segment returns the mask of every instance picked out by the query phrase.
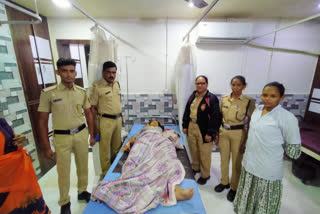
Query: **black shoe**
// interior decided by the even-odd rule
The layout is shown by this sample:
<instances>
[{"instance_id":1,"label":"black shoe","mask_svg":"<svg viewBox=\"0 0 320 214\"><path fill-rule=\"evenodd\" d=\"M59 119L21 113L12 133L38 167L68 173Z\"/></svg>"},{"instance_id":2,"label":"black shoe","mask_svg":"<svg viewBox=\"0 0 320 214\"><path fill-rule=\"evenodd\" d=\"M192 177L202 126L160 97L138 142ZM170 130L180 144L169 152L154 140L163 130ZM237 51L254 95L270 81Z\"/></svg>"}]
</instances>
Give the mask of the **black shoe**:
<instances>
[{"instance_id":1,"label":"black shoe","mask_svg":"<svg viewBox=\"0 0 320 214\"><path fill-rule=\"evenodd\" d=\"M90 200L91 194L89 192L85 191L79 194L78 195L78 200L86 200L86 202L89 202Z\"/></svg>"},{"instance_id":2,"label":"black shoe","mask_svg":"<svg viewBox=\"0 0 320 214\"><path fill-rule=\"evenodd\" d=\"M69 201L68 203L62 206L61 205L61 209L60 213L63 214L71 214L70 206L71 204Z\"/></svg>"},{"instance_id":3,"label":"black shoe","mask_svg":"<svg viewBox=\"0 0 320 214\"><path fill-rule=\"evenodd\" d=\"M204 178L200 177L197 181L198 184L202 185L206 184L207 180L211 179L210 178L210 176L206 177L208 178Z\"/></svg>"},{"instance_id":4,"label":"black shoe","mask_svg":"<svg viewBox=\"0 0 320 214\"><path fill-rule=\"evenodd\" d=\"M193 170L193 174L196 175L198 173L200 173L200 169L199 171Z\"/></svg>"},{"instance_id":5,"label":"black shoe","mask_svg":"<svg viewBox=\"0 0 320 214\"><path fill-rule=\"evenodd\" d=\"M231 189L230 190L227 195L227 199L231 202L233 202L235 198L236 193L237 192Z\"/></svg>"},{"instance_id":6,"label":"black shoe","mask_svg":"<svg viewBox=\"0 0 320 214\"><path fill-rule=\"evenodd\" d=\"M217 192L221 192L225 189L229 189L230 187L230 185L229 184L225 185L224 185L220 183L220 184L216 186L214 190Z\"/></svg>"}]
</instances>

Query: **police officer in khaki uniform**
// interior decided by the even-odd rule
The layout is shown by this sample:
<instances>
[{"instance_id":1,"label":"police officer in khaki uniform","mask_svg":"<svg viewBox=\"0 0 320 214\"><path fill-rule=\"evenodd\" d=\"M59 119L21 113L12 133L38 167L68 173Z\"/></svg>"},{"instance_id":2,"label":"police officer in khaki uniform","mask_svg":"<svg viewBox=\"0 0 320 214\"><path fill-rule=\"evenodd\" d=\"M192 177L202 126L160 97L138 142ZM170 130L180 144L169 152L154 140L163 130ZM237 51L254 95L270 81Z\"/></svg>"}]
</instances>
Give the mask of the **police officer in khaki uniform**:
<instances>
[{"instance_id":1,"label":"police officer in khaki uniform","mask_svg":"<svg viewBox=\"0 0 320 214\"><path fill-rule=\"evenodd\" d=\"M192 167L195 174L201 172L201 177L197 180L197 184L204 185L210 178L211 156L213 141L217 135L221 122L221 115L219 106L219 102L218 98L207 90L208 85L208 81L207 77L201 75L197 77L195 82L197 90L193 92L188 101L186 106L183 118L183 132L188 135L188 144L190 149L192 160Z\"/></svg>"},{"instance_id":2,"label":"police officer in khaki uniform","mask_svg":"<svg viewBox=\"0 0 320 214\"><path fill-rule=\"evenodd\" d=\"M77 170L78 184L78 200L84 200L89 201L91 195L87 192L88 176L88 130L85 123L87 121L90 134L90 145L93 146L95 142L93 136L93 120L90 108L91 106L88 100L86 90L74 84L76 73L75 68L76 64L75 60L62 58L57 61L58 74L61 78L61 83L43 90L40 97L40 102L38 110L39 114L39 125L40 137L43 149L44 155L47 159L52 159L56 156L60 197L58 204L61 206L61 213L71 213L70 208L70 198L69 194L70 182L70 175L71 153L74 151ZM50 112L52 115L52 124L54 132L54 139L55 155L51 149L48 136L48 121Z\"/></svg>"},{"instance_id":3,"label":"police officer in khaki uniform","mask_svg":"<svg viewBox=\"0 0 320 214\"><path fill-rule=\"evenodd\" d=\"M221 110L223 117L222 125L219 134L219 138L216 143L219 143L221 158L221 183L215 187L215 192L221 192L225 189L230 188L229 179L229 169L230 153L232 156L232 165L231 188L227 195L227 199L232 202L234 199L238 185L241 169L242 155L244 150L243 148L247 132L246 126L255 108L255 101L251 98L242 94L242 90L244 90L246 86L246 79L242 76L235 76L231 81L232 94L223 96L221 102Z\"/></svg>"},{"instance_id":4,"label":"police officer in khaki uniform","mask_svg":"<svg viewBox=\"0 0 320 214\"><path fill-rule=\"evenodd\" d=\"M102 76L104 77L102 79L95 82L92 86L90 96L90 102L92 106L92 110L94 119L98 118L97 125L99 130L100 140L99 146L100 158L100 162L102 170L101 179L105 176L112 163L120 149L121 145L122 111L121 105L120 88L119 83L115 80L116 76L117 68L116 64L110 61L108 61L103 64Z\"/></svg>"}]
</instances>

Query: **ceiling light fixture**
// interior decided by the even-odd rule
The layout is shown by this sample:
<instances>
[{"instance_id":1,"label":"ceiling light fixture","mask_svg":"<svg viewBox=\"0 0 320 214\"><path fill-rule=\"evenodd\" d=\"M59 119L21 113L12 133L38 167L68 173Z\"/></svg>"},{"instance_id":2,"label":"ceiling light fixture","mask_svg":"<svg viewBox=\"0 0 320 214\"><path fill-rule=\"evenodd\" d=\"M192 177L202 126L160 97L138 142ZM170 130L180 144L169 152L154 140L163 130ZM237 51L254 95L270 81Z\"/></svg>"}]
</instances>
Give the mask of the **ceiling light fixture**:
<instances>
[{"instance_id":1,"label":"ceiling light fixture","mask_svg":"<svg viewBox=\"0 0 320 214\"><path fill-rule=\"evenodd\" d=\"M320 8L320 2L318 5L318 8Z\"/></svg>"},{"instance_id":2,"label":"ceiling light fixture","mask_svg":"<svg viewBox=\"0 0 320 214\"><path fill-rule=\"evenodd\" d=\"M184 1L189 2L188 6L189 4L189 7L191 7L203 8L209 5L203 0L186 0Z\"/></svg>"},{"instance_id":3,"label":"ceiling light fixture","mask_svg":"<svg viewBox=\"0 0 320 214\"><path fill-rule=\"evenodd\" d=\"M71 7L71 3L67 0L52 0L55 5L61 8L67 8Z\"/></svg>"}]
</instances>

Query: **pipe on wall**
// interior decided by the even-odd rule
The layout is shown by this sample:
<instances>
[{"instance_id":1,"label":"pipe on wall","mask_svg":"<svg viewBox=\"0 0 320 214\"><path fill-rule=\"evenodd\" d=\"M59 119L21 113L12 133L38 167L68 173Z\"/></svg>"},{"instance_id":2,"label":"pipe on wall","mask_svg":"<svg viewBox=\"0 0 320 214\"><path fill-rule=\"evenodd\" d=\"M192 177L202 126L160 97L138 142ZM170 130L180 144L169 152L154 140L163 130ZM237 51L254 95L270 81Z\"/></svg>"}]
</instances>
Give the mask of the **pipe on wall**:
<instances>
[{"instance_id":1,"label":"pipe on wall","mask_svg":"<svg viewBox=\"0 0 320 214\"><path fill-rule=\"evenodd\" d=\"M1 3L12 8L22 12L36 19L37 20L27 21L15 21L17 20L10 21L0 21L0 25L3 24L38 24L42 23L42 18L39 16L37 4L37 0L34 0L34 2L36 13L33 13L17 5L10 2L4 0L0 0L0 4Z\"/></svg>"}]
</instances>

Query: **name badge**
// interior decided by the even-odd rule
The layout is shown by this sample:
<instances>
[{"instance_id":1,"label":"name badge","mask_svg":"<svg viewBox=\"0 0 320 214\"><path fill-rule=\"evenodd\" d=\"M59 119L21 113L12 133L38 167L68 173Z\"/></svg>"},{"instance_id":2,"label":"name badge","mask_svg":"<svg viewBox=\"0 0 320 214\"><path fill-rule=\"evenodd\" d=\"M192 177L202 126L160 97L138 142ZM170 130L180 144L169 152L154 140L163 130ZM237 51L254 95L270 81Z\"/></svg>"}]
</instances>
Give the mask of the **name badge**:
<instances>
[{"instance_id":1,"label":"name badge","mask_svg":"<svg viewBox=\"0 0 320 214\"><path fill-rule=\"evenodd\" d=\"M223 108L228 108L228 106L223 106Z\"/></svg>"},{"instance_id":2,"label":"name badge","mask_svg":"<svg viewBox=\"0 0 320 214\"><path fill-rule=\"evenodd\" d=\"M57 102L62 101L62 98L57 99L53 100L53 102Z\"/></svg>"},{"instance_id":3,"label":"name badge","mask_svg":"<svg viewBox=\"0 0 320 214\"><path fill-rule=\"evenodd\" d=\"M204 111L206 108L206 104L202 104L201 106L201 110Z\"/></svg>"}]
</instances>

